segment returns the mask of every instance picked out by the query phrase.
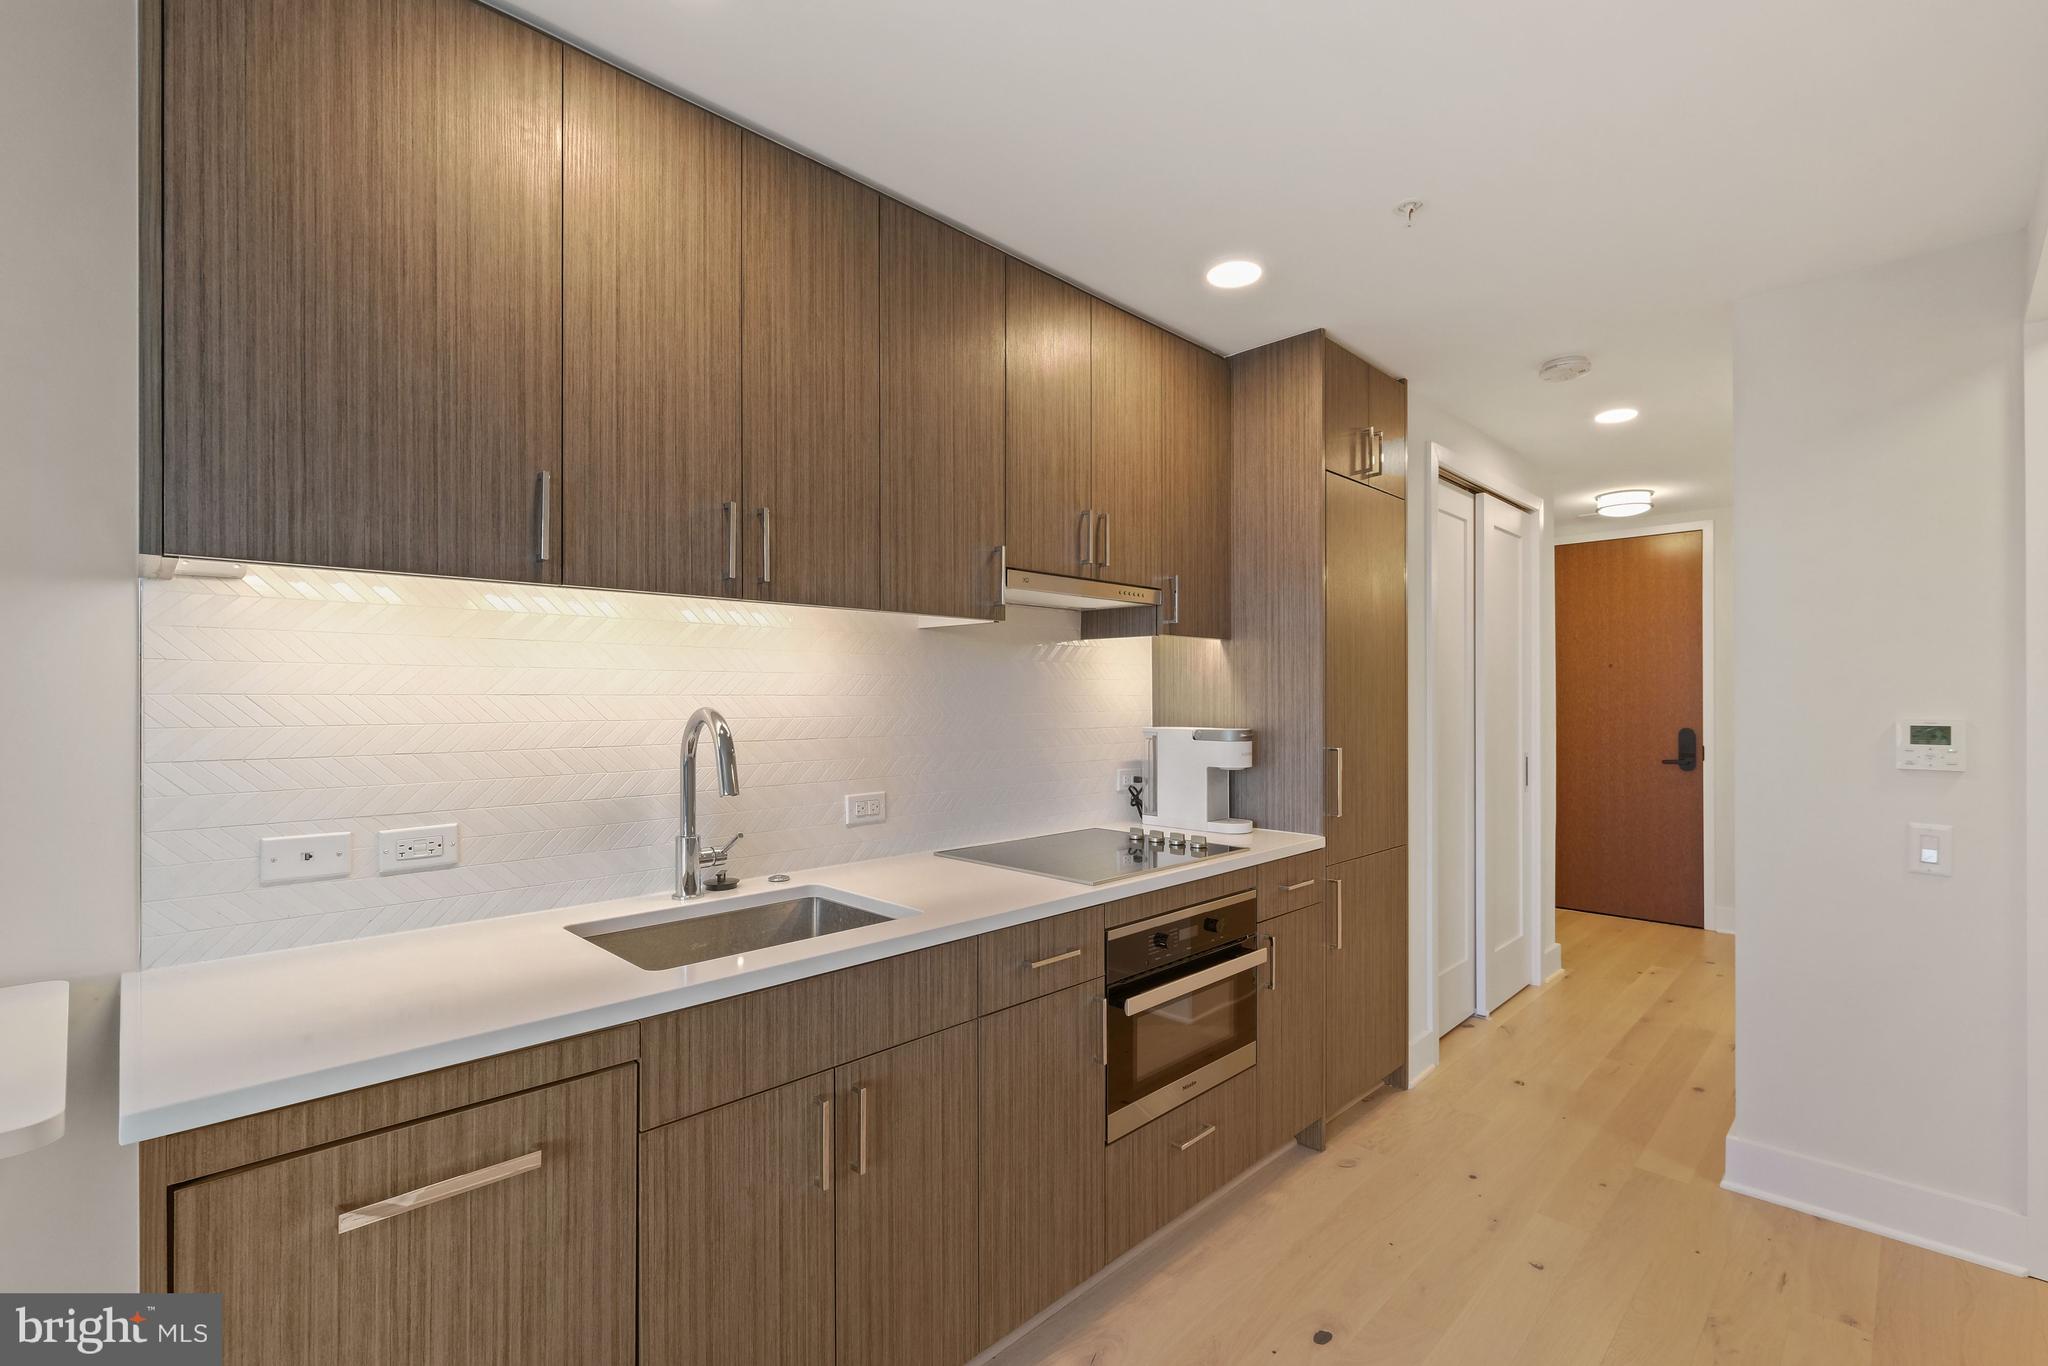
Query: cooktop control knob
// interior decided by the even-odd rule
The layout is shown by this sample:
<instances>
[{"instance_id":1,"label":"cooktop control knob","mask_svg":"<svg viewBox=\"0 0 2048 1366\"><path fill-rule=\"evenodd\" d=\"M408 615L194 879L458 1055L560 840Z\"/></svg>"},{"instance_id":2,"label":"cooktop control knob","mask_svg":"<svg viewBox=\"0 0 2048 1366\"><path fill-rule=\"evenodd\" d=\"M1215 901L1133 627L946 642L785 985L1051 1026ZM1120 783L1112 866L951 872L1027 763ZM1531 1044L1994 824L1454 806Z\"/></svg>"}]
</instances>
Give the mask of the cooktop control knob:
<instances>
[{"instance_id":1,"label":"cooktop control knob","mask_svg":"<svg viewBox=\"0 0 2048 1366\"><path fill-rule=\"evenodd\" d=\"M1220 921L1216 916L1205 917L1203 924L1204 933L1213 934L1220 932L1221 926Z\"/></svg>"},{"instance_id":2,"label":"cooktop control knob","mask_svg":"<svg viewBox=\"0 0 2048 1366\"><path fill-rule=\"evenodd\" d=\"M1165 848L1166 838L1164 831L1153 830L1147 832L1148 842L1153 849Z\"/></svg>"},{"instance_id":3,"label":"cooktop control knob","mask_svg":"<svg viewBox=\"0 0 2048 1366\"><path fill-rule=\"evenodd\" d=\"M1177 851L1184 850L1187 846L1187 836L1180 832L1173 832L1168 836L1167 843L1169 849Z\"/></svg>"},{"instance_id":4,"label":"cooktop control knob","mask_svg":"<svg viewBox=\"0 0 2048 1366\"><path fill-rule=\"evenodd\" d=\"M1205 835L1191 835L1188 841L1189 852L1198 855L1207 855L1209 848L1209 842Z\"/></svg>"},{"instance_id":5,"label":"cooktop control knob","mask_svg":"<svg viewBox=\"0 0 2048 1366\"><path fill-rule=\"evenodd\" d=\"M1168 947L1170 942L1168 934L1164 932L1154 932L1151 936L1152 947L1156 949L1164 949Z\"/></svg>"}]
</instances>

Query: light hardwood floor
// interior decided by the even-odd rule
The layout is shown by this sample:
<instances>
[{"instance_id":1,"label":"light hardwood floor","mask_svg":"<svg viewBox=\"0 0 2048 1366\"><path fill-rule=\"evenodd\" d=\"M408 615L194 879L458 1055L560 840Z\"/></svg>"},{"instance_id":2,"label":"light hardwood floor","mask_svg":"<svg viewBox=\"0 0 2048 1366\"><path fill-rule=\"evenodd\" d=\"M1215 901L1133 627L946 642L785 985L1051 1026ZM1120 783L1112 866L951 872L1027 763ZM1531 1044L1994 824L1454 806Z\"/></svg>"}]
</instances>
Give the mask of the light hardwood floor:
<instances>
[{"instance_id":1,"label":"light hardwood floor","mask_svg":"<svg viewBox=\"0 0 2048 1366\"><path fill-rule=\"evenodd\" d=\"M1733 940L1689 929L1559 912L1567 974L1445 1038L1440 1068L1412 1093L1380 1093L1333 1124L1326 1153L1290 1149L991 1360L1004 1366L1065 1362L1238 1366L1250 1362L1445 1366L1685 1366L1729 1362L1798 1366L2006 1366L2048 1362L2048 1284L2008 1276L1720 1190L1722 1146L1733 1110Z\"/></svg>"}]
</instances>

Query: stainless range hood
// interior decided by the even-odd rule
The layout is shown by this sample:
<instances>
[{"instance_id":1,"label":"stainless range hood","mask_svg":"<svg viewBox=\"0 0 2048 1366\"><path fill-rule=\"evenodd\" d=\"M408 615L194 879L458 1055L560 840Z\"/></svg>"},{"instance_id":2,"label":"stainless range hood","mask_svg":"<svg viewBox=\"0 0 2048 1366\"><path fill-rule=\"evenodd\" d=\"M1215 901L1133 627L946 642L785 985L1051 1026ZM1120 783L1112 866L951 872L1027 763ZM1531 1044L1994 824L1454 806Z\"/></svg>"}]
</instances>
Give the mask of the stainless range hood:
<instances>
[{"instance_id":1,"label":"stainless range hood","mask_svg":"<svg viewBox=\"0 0 2048 1366\"><path fill-rule=\"evenodd\" d=\"M1084 578L1017 569L1006 569L1004 575L1004 603L1085 611L1135 607L1157 607L1162 601L1162 591L1158 589Z\"/></svg>"}]
</instances>

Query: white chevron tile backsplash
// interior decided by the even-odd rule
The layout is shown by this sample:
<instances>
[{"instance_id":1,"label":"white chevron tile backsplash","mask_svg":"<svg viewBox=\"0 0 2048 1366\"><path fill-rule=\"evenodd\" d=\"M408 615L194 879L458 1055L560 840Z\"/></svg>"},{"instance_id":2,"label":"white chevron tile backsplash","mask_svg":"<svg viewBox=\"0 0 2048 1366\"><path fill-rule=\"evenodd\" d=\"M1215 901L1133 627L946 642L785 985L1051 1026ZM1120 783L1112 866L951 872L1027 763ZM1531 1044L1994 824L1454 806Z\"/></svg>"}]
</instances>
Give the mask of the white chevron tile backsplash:
<instances>
[{"instance_id":1,"label":"white chevron tile backsplash","mask_svg":"<svg viewBox=\"0 0 2048 1366\"><path fill-rule=\"evenodd\" d=\"M700 704L724 711L738 736L742 794L724 800L708 784L699 808L708 841L745 831L735 868L744 877L1120 818L1114 770L1141 757L1152 689L1148 640L1077 642L1074 615L1023 608L1003 624L920 630L910 617L586 590L256 565L243 580L145 580L142 597L144 966L213 958L647 893L670 885L681 723ZM351 831L354 869L348 878L269 887L257 883L257 841L269 835ZM460 867L378 877L377 830L450 821L460 824ZM888 822L847 830L840 819L845 794L886 789Z\"/></svg>"}]
</instances>

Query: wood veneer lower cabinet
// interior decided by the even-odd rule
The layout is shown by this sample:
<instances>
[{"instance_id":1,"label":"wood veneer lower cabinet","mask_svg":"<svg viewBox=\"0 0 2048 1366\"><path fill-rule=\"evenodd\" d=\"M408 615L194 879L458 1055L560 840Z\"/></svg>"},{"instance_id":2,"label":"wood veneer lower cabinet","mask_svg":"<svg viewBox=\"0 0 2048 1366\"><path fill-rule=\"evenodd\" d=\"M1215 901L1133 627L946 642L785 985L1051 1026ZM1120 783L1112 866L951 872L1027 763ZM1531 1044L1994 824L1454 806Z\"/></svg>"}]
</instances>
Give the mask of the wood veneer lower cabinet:
<instances>
[{"instance_id":1,"label":"wood veneer lower cabinet","mask_svg":"<svg viewBox=\"0 0 2048 1366\"><path fill-rule=\"evenodd\" d=\"M842 1066L836 1071L837 1366L961 1366L977 1348L977 1059L975 1026L962 1025Z\"/></svg>"},{"instance_id":2,"label":"wood veneer lower cabinet","mask_svg":"<svg viewBox=\"0 0 2048 1366\"><path fill-rule=\"evenodd\" d=\"M1250 1069L1106 1148L1104 1263L1113 1260L1245 1171L1262 1152L1257 1135L1257 1068Z\"/></svg>"},{"instance_id":3,"label":"wood veneer lower cabinet","mask_svg":"<svg viewBox=\"0 0 2048 1366\"><path fill-rule=\"evenodd\" d=\"M1331 940L1327 996L1324 1089L1325 1113L1332 1114L1378 1085L1405 1063L1407 1000L1407 851L1404 846L1331 867L1326 874L1325 908Z\"/></svg>"},{"instance_id":4,"label":"wood veneer lower cabinet","mask_svg":"<svg viewBox=\"0 0 2048 1366\"><path fill-rule=\"evenodd\" d=\"M979 1022L980 1084L980 1333L977 1348L993 1343L1094 1274L1103 1265L1104 1077L1102 1057L1102 983L1099 978L983 1017Z\"/></svg>"},{"instance_id":5,"label":"wood veneer lower cabinet","mask_svg":"<svg viewBox=\"0 0 2048 1366\"><path fill-rule=\"evenodd\" d=\"M1257 1151L1262 1154L1279 1147L1324 1118L1324 1053L1330 1005L1328 984L1332 955L1326 933L1328 918L1318 906L1310 906L1261 922L1260 929L1267 939L1269 964L1259 997L1258 1128Z\"/></svg>"},{"instance_id":6,"label":"wood veneer lower cabinet","mask_svg":"<svg viewBox=\"0 0 2048 1366\"><path fill-rule=\"evenodd\" d=\"M635 1069L623 1066L188 1184L172 1192L171 1289L223 1295L225 1361L249 1366L375 1366L633 1363ZM439 1197L420 1201L350 1227L348 1214L432 1186Z\"/></svg>"}]
</instances>

